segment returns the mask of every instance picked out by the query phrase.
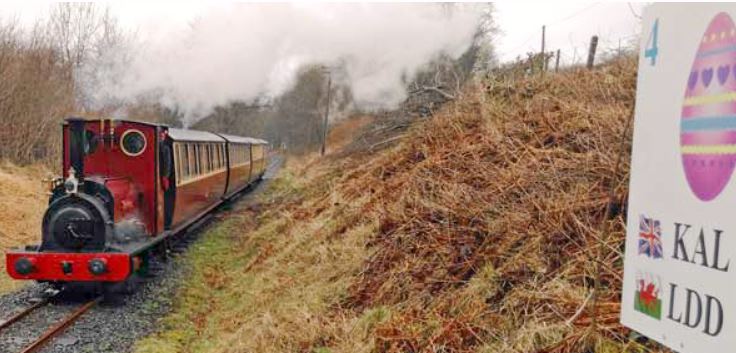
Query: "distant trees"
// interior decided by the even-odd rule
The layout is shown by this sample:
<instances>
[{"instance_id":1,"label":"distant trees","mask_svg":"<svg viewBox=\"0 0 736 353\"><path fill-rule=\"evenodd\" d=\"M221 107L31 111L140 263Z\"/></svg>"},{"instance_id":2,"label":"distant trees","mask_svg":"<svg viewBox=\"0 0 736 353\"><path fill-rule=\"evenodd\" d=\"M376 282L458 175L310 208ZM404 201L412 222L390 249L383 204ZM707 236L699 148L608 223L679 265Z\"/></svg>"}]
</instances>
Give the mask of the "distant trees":
<instances>
[{"instance_id":1,"label":"distant trees","mask_svg":"<svg viewBox=\"0 0 736 353\"><path fill-rule=\"evenodd\" d=\"M251 102L232 102L226 105L216 107L211 114L194 124L193 128L240 135L264 138L276 146L286 145L289 150L296 153L314 151L321 142L323 125L322 124L327 104L327 84L328 74L339 78L340 68L327 69L320 65L309 65L302 68L297 74L294 85L280 96L268 100L262 99ZM348 87L336 79L331 88L331 115L336 116L343 114L351 108L352 98Z\"/></svg>"},{"instance_id":2,"label":"distant trees","mask_svg":"<svg viewBox=\"0 0 736 353\"><path fill-rule=\"evenodd\" d=\"M273 118L273 111L271 106L267 103L255 101L253 102L235 101L227 104L215 107L212 113L195 123L191 128L235 135L258 137L265 137L266 126L266 122Z\"/></svg>"}]
</instances>

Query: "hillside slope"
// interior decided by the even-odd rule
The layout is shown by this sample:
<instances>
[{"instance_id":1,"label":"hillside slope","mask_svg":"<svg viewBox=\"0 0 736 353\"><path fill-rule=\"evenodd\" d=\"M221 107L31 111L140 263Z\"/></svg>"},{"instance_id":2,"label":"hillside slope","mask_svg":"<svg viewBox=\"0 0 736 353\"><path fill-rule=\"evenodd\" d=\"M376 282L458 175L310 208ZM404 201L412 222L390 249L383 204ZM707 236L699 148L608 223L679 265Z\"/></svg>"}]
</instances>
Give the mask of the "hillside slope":
<instances>
[{"instance_id":1,"label":"hillside slope","mask_svg":"<svg viewBox=\"0 0 736 353\"><path fill-rule=\"evenodd\" d=\"M623 135L634 99L636 72L635 59L626 59L589 71L570 71L559 74L502 81L487 81L467 89L461 98L448 104L433 117L414 124L394 145L374 153L335 154L329 159L292 162L261 198L203 236L188 256L193 269L192 278L182 289L175 311L163 321L162 332L140 343L139 352L589 352L618 352L638 345L627 341L627 331L618 324L624 224L630 133ZM611 186L614 192L610 232L602 232ZM615 167L622 135L625 151L619 170ZM597 278L601 289L596 300L591 294Z\"/></svg>"}]
</instances>

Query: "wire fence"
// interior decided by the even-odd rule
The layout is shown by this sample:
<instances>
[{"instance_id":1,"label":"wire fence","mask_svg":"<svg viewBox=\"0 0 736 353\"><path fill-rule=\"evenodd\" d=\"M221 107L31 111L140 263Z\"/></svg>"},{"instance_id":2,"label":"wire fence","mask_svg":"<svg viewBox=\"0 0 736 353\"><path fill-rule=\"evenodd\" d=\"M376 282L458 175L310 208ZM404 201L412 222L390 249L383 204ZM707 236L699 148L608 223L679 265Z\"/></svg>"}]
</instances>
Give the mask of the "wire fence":
<instances>
[{"instance_id":1,"label":"wire fence","mask_svg":"<svg viewBox=\"0 0 736 353\"><path fill-rule=\"evenodd\" d=\"M592 58L592 64L605 61L627 55L635 54L638 50L638 44L640 36L636 31L623 31L613 29L603 30L589 23L591 18L595 18L613 9L600 7L601 3L593 3L579 9L563 17L547 21L545 25L530 32L521 43L505 50L508 53L518 52L523 48L527 49L515 58L502 64L501 66L518 65L527 64L529 71L555 71L568 67L577 67L589 64ZM629 2L626 10L632 17L628 19L640 22L641 16ZM591 28L588 35L582 32L581 27ZM554 37L554 44L550 45L546 37ZM567 40L560 40L560 33L565 33ZM596 45L590 45L595 39ZM619 13L624 10L618 9Z\"/></svg>"}]
</instances>

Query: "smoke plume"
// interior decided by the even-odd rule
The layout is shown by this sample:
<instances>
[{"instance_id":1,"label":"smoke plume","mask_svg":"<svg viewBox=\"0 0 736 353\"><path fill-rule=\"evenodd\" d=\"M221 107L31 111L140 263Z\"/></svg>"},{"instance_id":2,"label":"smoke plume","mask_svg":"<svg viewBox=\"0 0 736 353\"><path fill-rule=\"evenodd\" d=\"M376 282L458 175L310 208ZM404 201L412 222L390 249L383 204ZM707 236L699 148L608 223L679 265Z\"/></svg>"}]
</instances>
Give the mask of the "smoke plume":
<instances>
[{"instance_id":1,"label":"smoke plume","mask_svg":"<svg viewBox=\"0 0 736 353\"><path fill-rule=\"evenodd\" d=\"M113 55L90 91L100 101L113 99L128 100L145 95L156 95L165 105L175 105L187 112L189 121L205 114L214 106L236 100L251 100L260 97L274 97L290 87L299 68L307 64L324 64L327 68L339 65L346 73L346 82L351 88L357 104L366 107L392 107L404 99L406 94L403 82L430 60L441 53L457 57L469 47L478 24L480 8L470 5L406 4L220 4L209 8L183 29L145 27L138 31L144 38L144 45L128 55Z\"/></svg>"}]
</instances>

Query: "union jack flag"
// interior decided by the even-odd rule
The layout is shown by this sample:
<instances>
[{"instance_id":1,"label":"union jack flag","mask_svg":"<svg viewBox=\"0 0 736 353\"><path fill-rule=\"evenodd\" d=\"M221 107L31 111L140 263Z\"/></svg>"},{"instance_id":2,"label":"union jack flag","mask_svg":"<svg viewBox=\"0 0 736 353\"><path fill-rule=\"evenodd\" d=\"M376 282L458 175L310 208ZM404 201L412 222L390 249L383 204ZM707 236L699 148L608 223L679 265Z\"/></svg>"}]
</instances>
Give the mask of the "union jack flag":
<instances>
[{"instance_id":1,"label":"union jack flag","mask_svg":"<svg viewBox=\"0 0 736 353\"><path fill-rule=\"evenodd\" d=\"M647 218L643 215L640 215L639 240L639 255L643 254L651 258L657 259L663 257L663 248L661 238L661 231L660 222L652 218Z\"/></svg>"}]
</instances>

